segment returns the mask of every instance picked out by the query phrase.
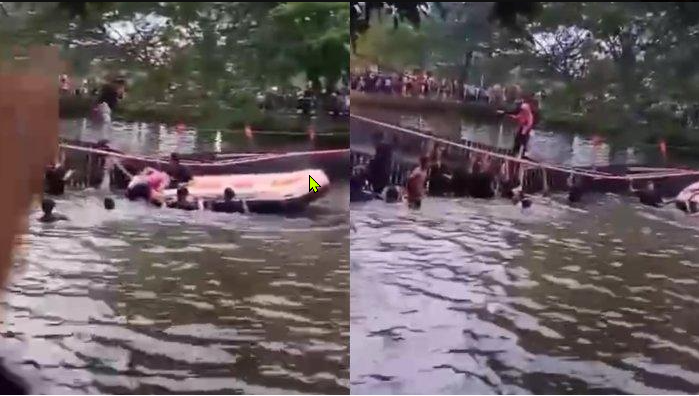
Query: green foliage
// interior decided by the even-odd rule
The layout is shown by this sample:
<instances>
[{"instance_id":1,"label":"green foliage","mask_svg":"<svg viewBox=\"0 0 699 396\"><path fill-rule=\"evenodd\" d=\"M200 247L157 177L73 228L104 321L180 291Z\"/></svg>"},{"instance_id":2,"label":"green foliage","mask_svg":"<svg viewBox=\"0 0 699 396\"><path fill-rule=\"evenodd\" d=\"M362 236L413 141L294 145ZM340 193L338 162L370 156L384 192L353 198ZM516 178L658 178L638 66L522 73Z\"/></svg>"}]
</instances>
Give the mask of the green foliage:
<instances>
[{"instance_id":1,"label":"green foliage","mask_svg":"<svg viewBox=\"0 0 699 396\"><path fill-rule=\"evenodd\" d=\"M23 46L48 43L60 46L70 68L70 74L77 78L93 77L99 80L117 74L125 74L129 82L129 101L143 104L165 102L180 105L201 105L204 109L226 106L250 110L255 94L276 87L282 92L292 92L309 82L318 89L334 87L342 78L349 66L349 3L336 2L332 3L172 2L84 2L80 3L34 3L33 9L23 3L4 3L11 11L7 17L0 16L0 42ZM246 97L244 105L239 100Z\"/></svg>"},{"instance_id":2,"label":"green foliage","mask_svg":"<svg viewBox=\"0 0 699 396\"><path fill-rule=\"evenodd\" d=\"M526 90L547 92L542 107L544 121L598 133L632 130L648 133L696 134L699 125L699 69L695 67L699 54L699 4L692 2L606 2L547 2L526 4L504 3L443 3L444 17L418 12L420 24L406 23L393 27L390 20L358 18L358 22L367 23L364 34L357 37L355 60L391 69L413 64L478 83L480 74L484 76L485 85L518 83ZM384 3L376 3L384 15L395 15L395 11ZM420 3L405 3L405 7L420 11ZM404 53L401 49L412 49L415 54Z\"/></svg>"}]
</instances>

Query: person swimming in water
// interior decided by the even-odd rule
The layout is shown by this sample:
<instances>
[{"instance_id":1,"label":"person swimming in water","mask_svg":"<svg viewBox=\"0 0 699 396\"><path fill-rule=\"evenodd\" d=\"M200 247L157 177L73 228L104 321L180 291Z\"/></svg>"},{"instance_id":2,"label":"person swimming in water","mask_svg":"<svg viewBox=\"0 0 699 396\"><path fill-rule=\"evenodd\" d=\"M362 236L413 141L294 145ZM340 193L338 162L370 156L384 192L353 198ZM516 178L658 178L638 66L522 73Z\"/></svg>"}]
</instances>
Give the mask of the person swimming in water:
<instances>
[{"instance_id":1,"label":"person swimming in water","mask_svg":"<svg viewBox=\"0 0 699 396\"><path fill-rule=\"evenodd\" d=\"M635 190L632 185L630 185L631 191L634 192L639 199L642 204L649 206L657 207L661 207L667 204L663 199L661 194L656 188L654 183L652 181L648 181L645 185L643 189L639 190Z\"/></svg>"},{"instance_id":2,"label":"person swimming in water","mask_svg":"<svg viewBox=\"0 0 699 396\"><path fill-rule=\"evenodd\" d=\"M368 177L366 168L362 166L358 166L353 169L352 175L349 182L350 186L350 202L363 202L372 200L376 198L376 194L368 189Z\"/></svg>"},{"instance_id":3,"label":"person swimming in water","mask_svg":"<svg viewBox=\"0 0 699 396\"><path fill-rule=\"evenodd\" d=\"M519 186L512 189L513 194L512 201L514 205L519 205L522 210L526 210L532 206L532 201L524 192L521 186Z\"/></svg>"},{"instance_id":4,"label":"person swimming in water","mask_svg":"<svg viewBox=\"0 0 699 396\"><path fill-rule=\"evenodd\" d=\"M165 188L170 184L170 177L165 173L149 167L147 167L139 175L134 175L126 190L126 196L129 200L134 201L139 199L143 199L157 206L161 206L164 200L162 194Z\"/></svg>"},{"instance_id":5,"label":"person swimming in water","mask_svg":"<svg viewBox=\"0 0 699 396\"><path fill-rule=\"evenodd\" d=\"M55 202L51 199L45 198L42 202L42 206L43 216L38 219L38 221L46 223L52 223L58 221L64 220L68 220L67 216L52 212L55 207Z\"/></svg>"},{"instance_id":6,"label":"person swimming in water","mask_svg":"<svg viewBox=\"0 0 699 396\"><path fill-rule=\"evenodd\" d=\"M169 202L167 205L168 208L178 209L182 210L191 211L198 210L199 206L197 203L193 202L188 199L189 193L188 189L185 187L180 187L177 191L177 200L173 202Z\"/></svg>"},{"instance_id":7,"label":"person swimming in water","mask_svg":"<svg viewBox=\"0 0 699 396\"><path fill-rule=\"evenodd\" d=\"M227 188L224 190L223 197L224 197L223 201L215 201L210 204L210 209L215 212L232 213L246 213L245 203L241 200L234 200L235 196L235 191L231 188Z\"/></svg>"},{"instance_id":8,"label":"person swimming in water","mask_svg":"<svg viewBox=\"0 0 699 396\"><path fill-rule=\"evenodd\" d=\"M103 202L106 210L111 210L115 209L115 202L112 198L108 197L105 197Z\"/></svg>"},{"instance_id":9,"label":"person swimming in water","mask_svg":"<svg viewBox=\"0 0 699 396\"><path fill-rule=\"evenodd\" d=\"M397 186L393 185L389 185L391 186L387 186L384 190L383 196L385 202L388 203L396 203L400 201L401 199L401 192L400 190Z\"/></svg>"},{"instance_id":10,"label":"person swimming in water","mask_svg":"<svg viewBox=\"0 0 699 396\"><path fill-rule=\"evenodd\" d=\"M420 159L420 165L415 168L410 175L407 184L407 192L408 206L413 209L420 209L422 200L425 194L425 186L429 164L429 160L427 156L422 156Z\"/></svg>"}]
</instances>

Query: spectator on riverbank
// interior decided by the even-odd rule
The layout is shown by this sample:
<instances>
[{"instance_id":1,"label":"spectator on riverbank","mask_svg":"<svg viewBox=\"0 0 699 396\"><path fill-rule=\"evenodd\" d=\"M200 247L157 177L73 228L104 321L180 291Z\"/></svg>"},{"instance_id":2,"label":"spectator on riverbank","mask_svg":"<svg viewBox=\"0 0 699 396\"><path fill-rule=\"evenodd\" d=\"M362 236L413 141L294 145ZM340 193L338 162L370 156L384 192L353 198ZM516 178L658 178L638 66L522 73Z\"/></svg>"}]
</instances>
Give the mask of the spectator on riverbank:
<instances>
[{"instance_id":1,"label":"spectator on riverbank","mask_svg":"<svg viewBox=\"0 0 699 396\"><path fill-rule=\"evenodd\" d=\"M371 71L350 75L350 85L353 90L366 93L380 93L390 95L409 97L418 97L448 101L471 102L487 102L495 106L500 107L513 103L524 93L519 85L504 86L500 84L495 84L487 89L479 86L472 85L458 79L438 78L430 71L413 70L400 73L379 73Z\"/></svg>"}]
</instances>

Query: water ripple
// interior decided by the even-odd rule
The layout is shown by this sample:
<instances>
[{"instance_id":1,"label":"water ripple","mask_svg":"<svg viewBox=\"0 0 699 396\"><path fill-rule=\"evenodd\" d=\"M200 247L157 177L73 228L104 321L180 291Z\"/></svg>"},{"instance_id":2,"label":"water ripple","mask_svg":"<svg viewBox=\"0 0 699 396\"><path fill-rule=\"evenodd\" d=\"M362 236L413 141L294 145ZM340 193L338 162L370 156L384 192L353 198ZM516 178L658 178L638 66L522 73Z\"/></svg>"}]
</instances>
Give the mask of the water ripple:
<instances>
[{"instance_id":1,"label":"water ripple","mask_svg":"<svg viewBox=\"0 0 699 396\"><path fill-rule=\"evenodd\" d=\"M403 205L387 205L379 202L351 205L352 219L357 231L351 234L351 387L355 393L648 393L699 393L699 329L694 318L699 301L696 239L699 222L672 209L648 209L611 194L593 198L596 203L582 210L566 207L562 197L536 198L530 211L523 212L502 201L427 199L420 211L410 211Z\"/></svg>"}]
</instances>

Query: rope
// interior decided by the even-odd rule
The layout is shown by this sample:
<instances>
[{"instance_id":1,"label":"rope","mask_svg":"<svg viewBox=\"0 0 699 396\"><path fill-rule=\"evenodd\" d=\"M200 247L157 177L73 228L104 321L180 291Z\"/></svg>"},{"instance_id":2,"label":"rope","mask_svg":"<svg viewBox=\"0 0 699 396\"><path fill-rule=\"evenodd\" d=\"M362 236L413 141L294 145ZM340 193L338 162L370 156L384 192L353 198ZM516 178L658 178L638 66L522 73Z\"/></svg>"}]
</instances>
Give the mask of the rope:
<instances>
[{"instance_id":1,"label":"rope","mask_svg":"<svg viewBox=\"0 0 699 396\"><path fill-rule=\"evenodd\" d=\"M699 171L681 170L662 172L654 172L629 175L614 175L593 171L584 170L573 168L568 168L552 164L536 162L522 158L518 158L479 148L471 147L448 140L397 126L354 114L350 114L350 117L362 121L391 129L448 145L461 148L465 150L481 154L486 154L496 158L521 164L536 168L540 168L583 176L591 177L597 179L620 180L645 180L668 177L682 176L699 175Z\"/></svg>"},{"instance_id":2,"label":"rope","mask_svg":"<svg viewBox=\"0 0 699 396\"><path fill-rule=\"evenodd\" d=\"M282 136L296 136L300 137L307 136L307 132L276 131L254 130L252 135L259 135ZM220 132L245 133L245 130L235 129L226 129L204 128L197 128L196 130L199 132ZM349 132L316 132L315 135L318 136L344 136L349 134Z\"/></svg>"},{"instance_id":3,"label":"rope","mask_svg":"<svg viewBox=\"0 0 699 396\"><path fill-rule=\"evenodd\" d=\"M226 160L218 161L210 163L190 161L186 163L204 167L209 167L227 165L234 165L246 163L251 163L283 158L299 157L317 155L328 155L344 153L349 153L349 149L335 149L333 150L303 151L299 152L292 152L276 154L261 154L255 158L249 158ZM67 144L60 144L60 148L94 154L100 154L111 157L132 160L154 162L160 164L166 164L169 162L159 158L125 154L104 150Z\"/></svg>"}]
</instances>

